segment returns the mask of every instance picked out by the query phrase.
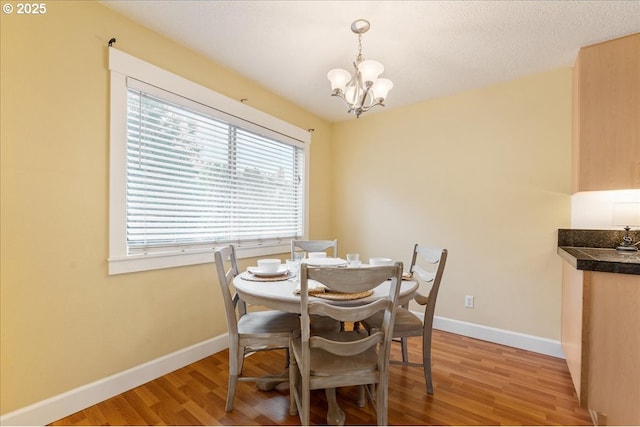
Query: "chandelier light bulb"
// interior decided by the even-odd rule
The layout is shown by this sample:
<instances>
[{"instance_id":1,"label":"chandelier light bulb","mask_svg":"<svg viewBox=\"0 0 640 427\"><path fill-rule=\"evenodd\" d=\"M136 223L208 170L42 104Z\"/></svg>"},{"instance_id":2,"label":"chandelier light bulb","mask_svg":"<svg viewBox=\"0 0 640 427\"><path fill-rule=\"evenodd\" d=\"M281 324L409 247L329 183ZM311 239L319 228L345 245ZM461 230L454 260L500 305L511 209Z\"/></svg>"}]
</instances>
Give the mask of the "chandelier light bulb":
<instances>
[{"instance_id":1,"label":"chandelier light bulb","mask_svg":"<svg viewBox=\"0 0 640 427\"><path fill-rule=\"evenodd\" d=\"M356 103L356 87L352 85L351 85L346 88L344 95L344 97L348 103L352 105Z\"/></svg>"},{"instance_id":2,"label":"chandelier light bulb","mask_svg":"<svg viewBox=\"0 0 640 427\"><path fill-rule=\"evenodd\" d=\"M378 77L385 70L382 64L376 61L370 60L366 60L357 65L361 75L361 79L365 84L372 84L376 81Z\"/></svg>"},{"instance_id":3,"label":"chandelier light bulb","mask_svg":"<svg viewBox=\"0 0 640 427\"><path fill-rule=\"evenodd\" d=\"M350 73L346 70L338 68L328 71L327 77L331 83L332 91L340 90L340 91L344 92L347 84L351 81L352 77Z\"/></svg>"},{"instance_id":4,"label":"chandelier light bulb","mask_svg":"<svg viewBox=\"0 0 640 427\"><path fill-rule=\"evenodd\" d=\"M386 98L389 91L393 88L393 84L391 80L385 78L381 78L376 80L371 90L372 90L374 98L380 102L383 102Z\"/></svg>"}]
</instances>

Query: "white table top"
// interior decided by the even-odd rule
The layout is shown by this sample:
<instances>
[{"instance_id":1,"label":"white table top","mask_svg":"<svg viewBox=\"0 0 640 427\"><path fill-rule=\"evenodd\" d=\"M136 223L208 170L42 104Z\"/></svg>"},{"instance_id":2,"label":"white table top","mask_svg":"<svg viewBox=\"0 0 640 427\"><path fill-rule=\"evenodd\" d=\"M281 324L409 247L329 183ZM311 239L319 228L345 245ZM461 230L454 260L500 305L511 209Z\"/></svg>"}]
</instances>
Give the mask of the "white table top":
<instances>
[{"instance_id":1,"label":"white table top","mask_svg":"<svg viewBox=\"0 0 640 427\"><path fill-rule=\"evenodd\" d=\"M274 309L295 313L300 313L300 296L294 293L299 283L289 280L266 282L246 280L242 278L242 273L234 278L234 285L240 296L243 300L249 304L260 305ZM357 305L374 301L380 298L387 296L389 292L390 281L386 281L374 289L373 294L368 297L355 300L345 301L336 301L322 300L337 305ZM409 301L418 288L418 283L414 280L406 281L402 280L399 299L401 305L402 304Z\"/></svg>"}]
</instances>

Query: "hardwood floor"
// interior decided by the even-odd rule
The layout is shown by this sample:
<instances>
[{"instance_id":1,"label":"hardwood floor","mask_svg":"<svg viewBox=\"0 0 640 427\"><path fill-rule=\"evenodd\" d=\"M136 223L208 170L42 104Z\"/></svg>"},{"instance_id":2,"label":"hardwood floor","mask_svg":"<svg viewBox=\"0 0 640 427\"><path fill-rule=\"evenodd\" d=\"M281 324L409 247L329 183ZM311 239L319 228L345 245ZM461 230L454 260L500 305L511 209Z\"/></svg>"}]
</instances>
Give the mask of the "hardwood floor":
<instances>
[{"instance_id":1,"label":"hardwood floor","mask_svg":"<svg viewBox=\"0 0 640 427\"><path fill-rule=\"evenodd\" d=\"M389 425L592 425L588 411L579 407L565 360L434 330L432 356L433 360L434 396L427 396L421 368L392 365L390 373ZM234 410L228 414L224 410L227 386L228 352L225 350L195 363L51 424L55 426L74 425L298 425L300 418L288 414L288 389L261 392L251 383L238 383ZM357 388L338 389L338 400L346 415L346 424L375 424L375 414L370 406L357 408ZM255 375L274 373L284 368L284 352L263 352L251 356L245 364L245 369ZM326 424L326 400L323 391L313 391L311 424ZM409 338L410 359L417 361L420 357L421 339ZM391 357L399 358L399 346L394 345Z\"/></svg>"}]
</instances>

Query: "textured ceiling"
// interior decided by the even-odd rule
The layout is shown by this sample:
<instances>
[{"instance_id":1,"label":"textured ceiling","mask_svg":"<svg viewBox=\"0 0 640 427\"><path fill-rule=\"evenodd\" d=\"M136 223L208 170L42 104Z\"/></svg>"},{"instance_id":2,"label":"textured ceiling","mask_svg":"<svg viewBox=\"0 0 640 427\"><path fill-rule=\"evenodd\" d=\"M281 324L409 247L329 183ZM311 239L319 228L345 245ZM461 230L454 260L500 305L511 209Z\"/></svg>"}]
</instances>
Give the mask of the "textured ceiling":
<instances>
[{"instance_id":1,"label":"textured ceiling","mask_svg":"<svg viewBox=\"0 0 640 427\"><path fill-rule=\"evenodd\" d=\"M395 82L384 108L391 109L447 95L562 67L572 66L580 47L615 38L640 31L640 0L624 1L292 1L195 1L143 0L139 1L101 1L106 5L184 45L205 55L302 107L330 121L351 119L341 101L330 96L330 86L326 76L327 71L336 67L349 69L357 51L357 36L350 31L351 22L360 18L370 20L371 28L363 37L364 58L378 60L386 67L383 76Z\"/></svg>"}]
</instances>

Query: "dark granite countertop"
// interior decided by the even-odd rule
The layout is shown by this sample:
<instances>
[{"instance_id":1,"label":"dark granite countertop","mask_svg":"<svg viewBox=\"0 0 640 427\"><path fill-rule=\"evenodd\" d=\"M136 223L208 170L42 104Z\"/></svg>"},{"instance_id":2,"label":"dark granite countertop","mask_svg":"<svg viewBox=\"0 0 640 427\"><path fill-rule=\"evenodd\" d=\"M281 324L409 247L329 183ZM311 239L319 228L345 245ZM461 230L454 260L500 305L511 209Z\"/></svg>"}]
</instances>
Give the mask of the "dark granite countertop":
<instances>
[{"instance_id":1,"label":"dark granite countertop","mask_svg":"<svg viewBox=\"0 0 640 427\"><path fill-rule=\"evenodd\" d=\"M622 239L624 232L604 230L575 230L559 229L558 234L558 254L578 270L640 275L640 252L629 252L617 251L615 248ZM639 237L634 233L634 237Z\"/></svg>"},{"instance_id":2,"label":"dark granite countertop","mask_svg":"<svg viewBox=\"0 0 640 427\"><path fill-rule=\"evenodd\" d=\"M558 254L578 270L605 272L627 274L635 274L640 275L640 255L637 251L628 254L612 249L595 248L573 247L558 247Z\"/></svg>"}]
</instances>

